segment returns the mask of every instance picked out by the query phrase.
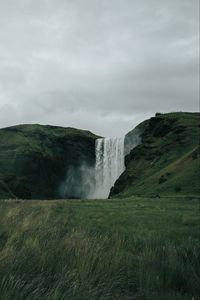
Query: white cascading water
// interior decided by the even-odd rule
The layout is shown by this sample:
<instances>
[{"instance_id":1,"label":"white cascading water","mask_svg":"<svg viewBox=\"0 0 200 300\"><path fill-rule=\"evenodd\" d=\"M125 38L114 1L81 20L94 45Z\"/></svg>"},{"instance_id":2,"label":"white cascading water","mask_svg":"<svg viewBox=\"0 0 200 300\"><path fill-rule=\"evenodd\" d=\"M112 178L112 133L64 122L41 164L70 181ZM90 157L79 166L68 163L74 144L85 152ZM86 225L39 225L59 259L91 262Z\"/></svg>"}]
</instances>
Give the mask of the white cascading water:
<instances>
[{"instance_id":1,"label":"white cascading water","mask_svg":"<svg viewBox=\"0 0 200 300\"><path fill-rule=\"evenodd\" d=\"M101 138L96 140L96 154L95 177L95 190L93 196L95 198L107 198L109 195L111 187L113 186L115 182L119 177L125 169L124 160L124 138Z\"/></svg>"}]
</instances>

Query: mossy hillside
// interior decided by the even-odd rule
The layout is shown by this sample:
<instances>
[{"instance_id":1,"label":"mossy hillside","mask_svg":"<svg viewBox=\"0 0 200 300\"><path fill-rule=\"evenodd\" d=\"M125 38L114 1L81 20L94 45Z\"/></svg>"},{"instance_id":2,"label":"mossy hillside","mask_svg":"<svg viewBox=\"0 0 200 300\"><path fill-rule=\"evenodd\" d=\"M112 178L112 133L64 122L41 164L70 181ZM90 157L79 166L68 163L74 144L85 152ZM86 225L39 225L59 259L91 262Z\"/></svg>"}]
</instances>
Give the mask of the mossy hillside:
<instances>
[{"instance_id":1,"label":"mossy hillside","mask_svg":"<svg viewBox=\"0 0 200 300\"><path fill-rule=\"evenodd\" d=\"M171 113L169 114L160 114L138 125L135 130L140 133L141 139L141 143L130 152L126 157L126 171L120 176L111 192L111 196L117 195L121 197L133 195L149 195L153 196L158 194L169 195L167 194L176 195L200 194L199 182L200 174L200 150L199 146L200 130L200 113ZM134 134L134 130L128 134L126 138Z\"/></svg>"},{"instance_id":2,"label":"mossy hillside","mask_svg":"<svg viewBox=\"0 0 200 300\"><path fill-rule=\"evenodd\" d=\"M34 124L36 125L21 125L0 129L0 198L8 198L16 197L28 199L35 198L47 199L60 197L69 195L63 195L59 189L61 181L65 180L66 175L72 170L77 170L76 175L81 185L82 174L78 172L80 165L84 164L88 166L94 165L95 161L95 142L96 136L90 132L72 128L66 128L54 126L45 126ZM78 194L73 195L78 197L82 195L80 190Z\"/></svg>"}]
</instances>

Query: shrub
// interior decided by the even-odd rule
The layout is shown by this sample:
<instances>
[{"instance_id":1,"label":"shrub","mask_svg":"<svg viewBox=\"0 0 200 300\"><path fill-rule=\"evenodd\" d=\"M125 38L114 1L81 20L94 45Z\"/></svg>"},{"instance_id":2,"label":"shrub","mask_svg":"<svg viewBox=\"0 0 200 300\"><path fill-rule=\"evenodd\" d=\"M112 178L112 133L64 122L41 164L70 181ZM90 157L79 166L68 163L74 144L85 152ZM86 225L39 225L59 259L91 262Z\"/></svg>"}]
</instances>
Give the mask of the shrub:
<instances>
[{"instance_id":1,"label":"shrub","mask_svg":"<svg viewBox=\"0 0 200 300\"><path fill-rule=\"evenodd\" d=\"M175 192L180 192L181 191L181 187L180 186L176 186L175 188Z\"/></svg>"},{"instance_id":2,"label":"shrub","mask_svg":"<svg viewBox=\"0 0 200 300\"><path fill-rule=\"evenodd\" d=\"M162 175L159 179L158 183L161 184L167 181L167 177L166 179L165 175Z\"/></svg>"}]
</instances>

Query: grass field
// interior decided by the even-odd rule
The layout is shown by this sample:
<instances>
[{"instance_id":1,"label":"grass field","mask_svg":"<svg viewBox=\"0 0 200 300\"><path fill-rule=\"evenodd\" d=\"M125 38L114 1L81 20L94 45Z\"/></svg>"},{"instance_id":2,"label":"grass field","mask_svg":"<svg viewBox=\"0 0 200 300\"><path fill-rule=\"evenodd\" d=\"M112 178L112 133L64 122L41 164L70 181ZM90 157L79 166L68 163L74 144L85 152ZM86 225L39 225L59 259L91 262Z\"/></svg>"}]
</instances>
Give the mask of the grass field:
<instances>
[{"instance_id":1,"label":"grass field","mask_svg":"<svg viewBox=\"0 0 200 300\"><path fill-rule=\"evenodd\" d=\"M41 299L56 300L66 299L73 300L106 300L110 299L119 300L158 300L185 300L200 299L200 249L199 240L200 228L199 199L195 197L164 197L159 199L134 197L128 199L98 200L36 201L0 200L0 300L7 300Z\"/></svg>"}]
</instances>

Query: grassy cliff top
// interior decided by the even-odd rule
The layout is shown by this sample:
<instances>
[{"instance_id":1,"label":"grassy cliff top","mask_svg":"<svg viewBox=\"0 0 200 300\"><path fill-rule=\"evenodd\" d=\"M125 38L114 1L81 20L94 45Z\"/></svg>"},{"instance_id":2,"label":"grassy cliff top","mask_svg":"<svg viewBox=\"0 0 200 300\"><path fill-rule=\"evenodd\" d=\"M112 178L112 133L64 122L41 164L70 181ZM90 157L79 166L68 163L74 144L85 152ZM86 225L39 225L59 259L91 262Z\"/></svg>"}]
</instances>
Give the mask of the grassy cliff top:
<instances>
[{"instance_id":1,"label":"grassy cliff top","mask_svg":"<svg viewBox=\"0 0 200 300\"><path fill-rule=\"evenodd\" d=\"M1 142L4 142L4 138L8 142L10 139L13 144L14 141L18 143L21 143L23 138L42 138L45 136L47 137L51 135L58 136L64 136L72 138L74 137L81 136L95 139L99 136L97 136L89 131L74 128L68 127L53 126L49 125L31 124L20 124L22 125L18 125L2 128L0 128L0 134Z\"/></svg>"},{"instance_id":2,"label":"grassy cliff top","mask_svg":"<svg viewBox=\"0 0 200 300\"><path fill-rule=\"evenodd\" d=\"M127 134L126 140L131 139L135 134L139 134L141 138L141 143L130 152L126 157L126 169L116 183L110 195L127 196L135 195L176 194L180 194L184 195L200 193L199 184L200 173L199 169L200 163L200 151L199 147L200 135L200 113L192 113L178 112L176 113L160 114L158 113L153 117L141 123L132 131Z\"/></svg>"}]
</instances>

